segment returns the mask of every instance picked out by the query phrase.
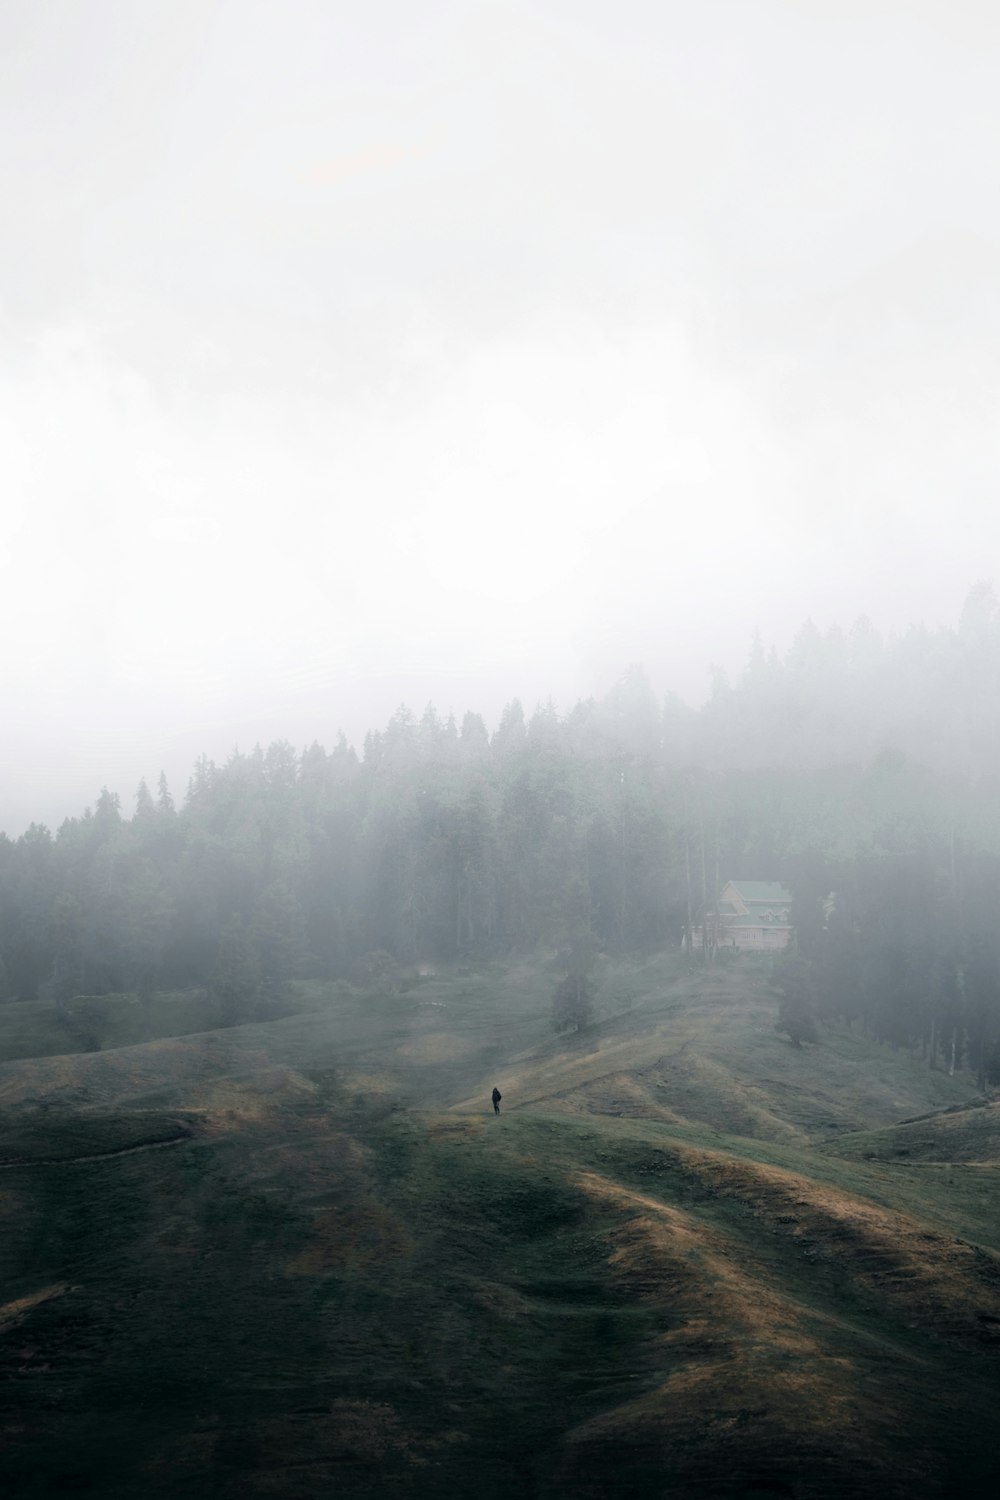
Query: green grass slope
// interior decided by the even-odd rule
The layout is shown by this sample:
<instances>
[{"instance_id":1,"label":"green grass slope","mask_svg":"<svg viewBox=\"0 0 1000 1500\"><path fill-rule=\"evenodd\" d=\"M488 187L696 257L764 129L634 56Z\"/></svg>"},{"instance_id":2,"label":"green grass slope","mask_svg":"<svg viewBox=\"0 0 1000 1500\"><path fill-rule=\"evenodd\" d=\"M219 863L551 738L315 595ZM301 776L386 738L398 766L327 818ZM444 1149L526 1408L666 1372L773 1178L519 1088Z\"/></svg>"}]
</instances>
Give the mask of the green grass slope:
<instances>
[{"instance_id":1,"label":"green grass slope","mask_svg":"<svg viewBox=\"0 0 1000 1500\"><path fill-rule=\"evenodd\" d=\"M1000 1341L1000 1210L987 1143L993 1110L946 1110L971 1098L972 1086L846 1034L796 1052L772 1031L776 1004L753 963L693 977L652 961L609 976L630 999L589 1032L553 1038L546 1012L552 979L544 965L448 976L405 996L312 995L312 1010L276 1021L93 1053L21 1059L0 1067L0 1275L0 1470L8 1493L171 1497L465 1496L820 1496L942 1497L993 1493L997 1474L992 1435ZM976 1167L902 1157L871 1144L921 1126L938 1152L963 1115L976 1116ZM505 1112L495 1119L487 1098L498 1081Z\"/></svg>"},{"instance_id":2,"label":"green grass slope","mask_svg":"<svg viewBox=\"0 0 1000 1500\"><path fill-rule=\"evenodd\" d=\"M11 1002L0 1005L0 1062L33 1057L67 1055L140 1044L152 1039L186 1034L221 1024L219 1011L202 990L173 993L161 993L144 1002L135 994L75 997L60 1009L46 1000Z\"/></svg>"},{"instance_id":3,"label":"green grass slope","mask_svg":"<svg viewBox=\"0 0 1000 1500\"><path fill-rule=\"evenodd\" d=\"M776 1000L768 985L766 969L751 960L702 975L677 974L654 963L638 970L634 983L644 991L627 1012L570 1038L549 1036L512 1058L499 1077L517 1106L690 1122L758 1139L809 1142L825 1134L886 1125L910 1114L965 1101L971 1092L968 1080L928 1071L919 1060L846 1031L826 1034L821 1046L808 1045L797 1051L774 1031ZM455 1102L458 1109L473 1108L489 1081L485 1076Z\"/></svg>"},{"instance_id":4,"label":"green grass slope","mask_svg":"<svg viewBox=\"0 0 1000 1500\"><path fill-rule=\"evenodd\" d=\"M1000 1101L977 1099L965 1106L955 1106L875 1131L856 1132L831 1143L831 1149L844 1158L918 1163L981 1164L993 1166L1000 1160Z\"/></svg>"}]
</instances>

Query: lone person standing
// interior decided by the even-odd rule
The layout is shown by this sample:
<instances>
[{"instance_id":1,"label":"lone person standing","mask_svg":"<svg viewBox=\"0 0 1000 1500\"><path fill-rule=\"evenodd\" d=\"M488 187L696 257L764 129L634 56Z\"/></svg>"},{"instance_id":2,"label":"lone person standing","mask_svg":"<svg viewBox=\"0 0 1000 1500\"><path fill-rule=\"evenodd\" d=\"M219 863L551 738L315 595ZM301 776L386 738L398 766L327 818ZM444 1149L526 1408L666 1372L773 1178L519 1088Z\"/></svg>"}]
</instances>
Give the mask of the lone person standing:
<instances>
[{"instance_id":1,"label":"lone person standing","mask_svg":"<svg viewBox=\"0 0 1000 1500\"><path fill-rule=\"evenodd\" d=\"M495 1114L500 1115L500 1103L502 1096L498 1088L494 1087L492 1094L492 1100Z\"/></svg>"}]
</instances>

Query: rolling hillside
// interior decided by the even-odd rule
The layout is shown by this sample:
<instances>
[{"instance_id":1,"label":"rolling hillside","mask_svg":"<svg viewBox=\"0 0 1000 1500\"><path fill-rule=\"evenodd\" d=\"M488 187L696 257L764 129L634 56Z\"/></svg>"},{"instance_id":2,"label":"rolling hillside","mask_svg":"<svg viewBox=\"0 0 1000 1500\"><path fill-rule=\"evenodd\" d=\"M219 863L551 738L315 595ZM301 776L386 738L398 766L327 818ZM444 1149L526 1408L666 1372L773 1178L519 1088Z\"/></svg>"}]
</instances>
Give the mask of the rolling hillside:
<instances>
[{"instance_id":1,"label":"rolling hillside","mask_svg":"<svg viewBox=\"0 0 1000 1500\"><path fill-rule=\"evenodd\" d=\"M172 1497L455 1496L938 1496L992 1494L998 1473L992 1437L1000 1355L1000 1209L996 1189L1000 1112L971 1086L847 1032L796 1051L772 1029L777 1003L753 961L692 976L664 958L607 972L601 1021L581 1034L553 1036L548 1007L554 979L546 964L445 975L401 994L357 995L343 988L302 987L295 1015L227 1030L177 1036L160 1015L158 1038L81 1054L54 1052L50 1025L19 1011L17 1057L0 1066L2 1473L10 1493ZM494 1082L505 1096L499 1120L488 1105Z\"/></svg>"}]
</instances>

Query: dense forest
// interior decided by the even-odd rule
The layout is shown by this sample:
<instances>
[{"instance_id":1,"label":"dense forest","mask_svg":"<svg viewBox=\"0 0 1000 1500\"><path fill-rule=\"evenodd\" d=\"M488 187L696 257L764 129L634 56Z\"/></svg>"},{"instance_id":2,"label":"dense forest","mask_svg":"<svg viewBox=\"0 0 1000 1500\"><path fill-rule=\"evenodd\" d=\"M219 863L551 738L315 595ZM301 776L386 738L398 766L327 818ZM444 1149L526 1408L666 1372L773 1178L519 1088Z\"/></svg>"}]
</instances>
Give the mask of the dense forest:
<instances>
[{"instance_id":1,"label":"dense forest","mask_svg":"<svg viewBox=\"0 0 1000 1500\"><path fill-rule=\"evenodd\" d=\"M782 879L793 889L797 952L782 981L803 1037L817 1018L845 1019L894 1044L920 1048L931 1066L974 1068L985 1082L1000 1061L1000 797L1000 609L990 585L971 592L955 629L924 629L884 641L866 621L824 634L807 623L783 659L754 642L746 669L734 684L716 672L710 698L697 712L673 697L659 704L640 668L630 669L604 700L581 702L561 717L550 703L529 714L512 701L492 735L475 712L443 719L429 705L418 719L403 707L356 752L343 738L329 752L316 742L301 753L283 741L215 763L200 758L179 807L162 776L155 794L141 783L130 815L106 788L91 809L52 832L35 824L15 841L0 835L0 998L65 1003L74 996L209 986L233 1022L266 1006L294 977L370 978L391 966L499 956L584 942L612 954L688 941L727 876Z\"/></svg>"}]
</instances>

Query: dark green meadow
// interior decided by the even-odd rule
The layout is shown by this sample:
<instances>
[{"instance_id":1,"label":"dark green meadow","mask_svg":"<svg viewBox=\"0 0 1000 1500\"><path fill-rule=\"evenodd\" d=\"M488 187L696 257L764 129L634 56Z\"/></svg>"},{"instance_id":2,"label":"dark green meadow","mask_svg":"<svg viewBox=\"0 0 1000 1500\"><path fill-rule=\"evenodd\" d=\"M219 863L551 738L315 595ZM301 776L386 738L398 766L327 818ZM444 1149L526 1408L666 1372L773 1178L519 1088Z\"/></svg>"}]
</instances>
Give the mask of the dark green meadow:
<instances>
[{"instance_id":1,"label":"dark green meadow","mask_svg":"<svg viewBox=\"0 0 1000 1500\"><path fill-rule=\"evenodd\" d=\"M554 1038L548 1015L552 976L544 964L447 974L401 994L359 994L344 987L302 986L280 1019L74 1054L40 1052L2 1065L0 1399L5 1494L184 1497L453 1496L940 1496L993 1494L997 1477L995 1418L1000 1321L1000 1211L995 1178L1000 1122L968 1077L931 1073L914 1058L844 1031L796 1051L772 1029L777 1002L754 962L694 976L663 958L608 973L604 1012L590 1031ZM505 1095L499 1120L488 1105L494 1081Z\"/></svg>"},{"instance_id":2,"label":"dark green meadow","mask_svg":"<svg viewBox=\"0 0 1000 1500\"><path fill-rule=\"evenodd\" d=\"M282 1101L268 1123L127 1158L8 1171L3 1185L6 1220L5 1279L12 1292L4 1360L6 1459L10 1481L26 1495L64 1489L113 1495L151 1494L312 1494L333 1472L341 1492L363 1494L388 1483L431 1495L464 1482L496 1495L513 1480L544 1493L561 1432L634 1388L656 1320L610 1276L596 1216L558 1168L527 1162L508 1143L440 1134L426 1122L341 1109L321 1079L306 1111ZM41 1293L46 1298L20 1312L16 1301Z\"/></svg>"}]
</instances>

